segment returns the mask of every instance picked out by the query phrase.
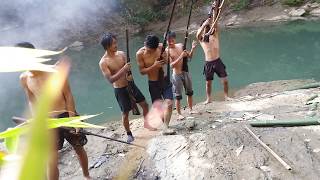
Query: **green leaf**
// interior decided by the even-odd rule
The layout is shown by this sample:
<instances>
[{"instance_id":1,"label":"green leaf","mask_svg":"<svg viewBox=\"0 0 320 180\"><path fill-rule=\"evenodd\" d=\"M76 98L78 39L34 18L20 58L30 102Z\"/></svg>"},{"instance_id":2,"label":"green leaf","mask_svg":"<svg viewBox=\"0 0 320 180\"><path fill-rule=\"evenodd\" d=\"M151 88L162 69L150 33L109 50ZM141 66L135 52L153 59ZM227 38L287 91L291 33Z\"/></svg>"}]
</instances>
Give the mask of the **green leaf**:
<instances>
[{"instance_id":1,"label":"green leaf","mask_svg":"<svg viewBox=\"0 0 320 180\"><path fill-rule=\"evenodd\" d=\"M26 132L28 128L28 126L26 125L24 126L22 126L13 128L9 128L5 131L0 133L0 139L5 139L5 138L17 136L22 134Z\"/></svg>"},{"instance_id":2,"label":"green leaf","mask_svg":"<svg viewBox=\"0 0 320 180\"><path fill-rule=\"evenodd\" d=\"M27 48L13 47L0 47L0 72L13 72L31 70L35 70L49 72L56 72L56 71L53 67L55 66L43 64L41 62L51 61L51 58L42 58L45 56L50 56L60 54L65 51L65 49L61 51L53 51L34 49Z\"/></svg>"},{"instance_id":3,"label":"green leaf","mask_svg":"<svg viewBox=\"0 0 320 180\"><path fill-rule=\"evenodd\" d=\"M18 145L19 137L19 135L15 136L13 136L5 138L5 142L4 140L7 150L11 153L16 153Z\"/></svg>"},{"instance_id":4,"label":"green leaf","mask_svg":"<svg viewBox=\"0 0 320 180\"><path fill-rule=\"evenodd\" d=\"M12 61L12 59L14 60L21 61L21 59L26 60L28 60L28 62L44 62L48 60L42 59L34 59L37 58L47 56L51 56L60 54L64 52L67 48L62 49L64 50L59 51L55 51L36 49L27 48L17 47L0 47L0 61L8 61L6 60Z\"/></svg>"},{"instance_id":5,"label":"green leaf","mask_svg":"<svg viewBox=\"0 0 320 180\"><path fill-rule=\"evenodd\" d=\"M6 154L5 152L0 151L0 166L2 166L3 165L5 160Z\"/></svg>"},{"instance_id":6,"label":"green leaf","mask_svg":"<svg viewBox=\"0 0 320 180\"><path fill-rule=\"evenodd\" d=\"M82 128L98 128L103 129L107 127L105 127L96 125L88 123L82 122L70 122L65 124L62 126L67 127Z\"/></svg>"}]
</instances>

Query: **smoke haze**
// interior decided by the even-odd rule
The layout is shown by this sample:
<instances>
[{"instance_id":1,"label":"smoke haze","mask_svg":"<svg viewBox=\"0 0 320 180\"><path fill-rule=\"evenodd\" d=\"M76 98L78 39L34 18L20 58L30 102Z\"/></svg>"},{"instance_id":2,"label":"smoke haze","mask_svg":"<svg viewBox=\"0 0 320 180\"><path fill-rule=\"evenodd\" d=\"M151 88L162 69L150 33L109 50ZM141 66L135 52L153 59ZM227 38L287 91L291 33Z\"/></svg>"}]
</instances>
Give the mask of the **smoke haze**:
<instances>
[{"instance_id":1,"label":"smoke haze","mask_svg":"<svg viewBox=\"0 0 320 180\"><path fill-rule=\"evenodd\" d=\"M107 21L108 13L117 6L117 0L69 0L65 1L57 0L0 0L0 46L11 46L14 44L21 41L28 41L34 43L37 48L53 48L59 46L66 38L83 36L85 34L90 34L90 32L94 33L95 29L103 24Z\"/></svg>"}]
</instances>

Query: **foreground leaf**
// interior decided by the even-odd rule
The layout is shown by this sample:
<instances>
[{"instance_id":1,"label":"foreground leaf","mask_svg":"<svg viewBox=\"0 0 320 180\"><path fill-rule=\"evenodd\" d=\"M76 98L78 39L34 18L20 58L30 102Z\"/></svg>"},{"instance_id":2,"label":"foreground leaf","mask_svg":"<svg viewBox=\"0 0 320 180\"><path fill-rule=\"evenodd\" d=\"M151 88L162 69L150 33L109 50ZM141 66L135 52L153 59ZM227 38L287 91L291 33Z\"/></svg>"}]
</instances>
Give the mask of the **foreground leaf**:
<instances>
[{"instance_id":1,"label":"foreground leaf","mask_svg":"<svg viewBox=\"0 0 320 180\"><path fill-rule=\"evenodd\" d=\"M27 48L17 47L0 47L0 62L3 61L19 61L38 62L44 62L48 60L44 59L35 59L37 58L47 56L51 56L60 54L64 52L67 48L62 49L64 50L59 51L55 51L36 49Z\"/></svg>"},{"instance_id":2,"label":"foreground leaf","mask_svg":"<svg viewBox=\"0 0 320 180\"><path fill-rule=\"evenodd\" d=\"M19 138L20 136L18 135L16 136L7 137L5 140L5 143L6 147L9 152L10 153L14 153L12 154L16 153L18 145Z\"/></svg>"}]
</instances>

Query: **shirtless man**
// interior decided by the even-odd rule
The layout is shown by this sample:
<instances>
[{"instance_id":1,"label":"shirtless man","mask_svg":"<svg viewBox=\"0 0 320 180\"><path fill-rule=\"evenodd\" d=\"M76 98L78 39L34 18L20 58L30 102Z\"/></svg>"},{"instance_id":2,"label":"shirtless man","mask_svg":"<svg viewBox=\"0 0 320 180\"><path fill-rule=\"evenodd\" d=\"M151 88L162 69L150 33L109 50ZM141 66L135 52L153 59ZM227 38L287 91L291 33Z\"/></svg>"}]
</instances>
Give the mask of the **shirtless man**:
<instances>
[{"instance_id":1,"label":"shirtless man","mask_svg":"<svg viewBox=\"0 0 320 180\"><path fill-rule=\"evenodd\" d=\"M121 51L118 51L117 46L117 40L114 34L105 34L101 41L101 44L106 52L100 61L99 65L103 75L112 84L114 88L115 96L122 112L122 119L123 125L127 133L128 137L127 142L131 142L135 140L130 129L129 120L129 111L132 110L132 106L127 88L128 85L127 74L130 70L131 65L127 62L125 53ZM132 87L133 95L136 101L141 107L143 110L143 116L146 117L148 110L148 105L145 100L145 98L141 92L133 82ZM145 119L144 127L153 130L149 126Z\"/></svg>"},{"instance_id":2,"label":"shirtless man","mask_svg":"<svg viewBox=\"0 0 320 180\"><path fill-rule=\"evenodd\" d=\"M228 84L226 68L221 59L220 58L220 53L219 36L217 24L217 22L215 26L215 30L213 34L210 34L209 38L209 42L205 42L204 39L205 34L207 34L210 29L210 26L212 22L212 18L208 18L201 26L198 30L197 35L196 35L205 54L205 61L204 70L203 74L205 75L206 83L206 94L207 98L205 102L205 104L211 103L212 102L211 91L212 86L212 82L214 75L215 72L221 80L222 85L223 83L225 100L229 100L228 93Z\"/></svg>"},{"instance_id":3,"label":"shirtless man","mask_svg":"<svg viewBox=\"0 0 320 180\"><path fill-rule=\"evenodd\" d=\"M178 120L181 120L185 118L181 113L180 100L181 102L182 96L182 91L183 87L185 88L185 92L187 96L187 100L188 106L190 111L188 112L191 114L198 114L198 112L192 109L193 105L193 98L192 100L193 93L191 77L189 73L190 72L183 71L183 60L185 57L190 58L192 57L195 47L196 49L197 42L193 40L192 47L192 48L190 52L186 51L187 50L183 51L183 44L181 43L176 44L176 33L170 31L168 34L168 45L169 45L166 51L170 56L171 60L170 65L173 69L172 79L173 83L173 91L176 99L175 104L177 110L178 116Z\"/></svg>"},{"instance_id":4,"label":"shirtless man","mask_svg":"<svg viewBox=\"0 0 320 180\"><path fill-rule=\"evenodd\" d=\"M171 82L164 85L159 78L159 72L161 68L165 73L165 66L167 63L167 55L165 51L162 55L162 58L160 58L162 47L162 45L159 45L159 38L154 35L148 35L145 40L144 47L140 48L136 53L136 57L140 72L143 75L147 75L149 82L149 90L153 104L157 100L164 100L167 107L164 113L163 119L164 123L164 127L163 132L164 135L175 134L174 130L169 129L169 123L171 118L172 112L172 104L173 97L172 86ZM166 82L169 77L165 77Z\"/></svg>"},{"instance_id":5,"label":"shirtless man","mask_svg":"<svg viewBox=\"0 0 320 180\"><path fill-rule=\"evenodd\" d=\"M48 179L51 180L59 180L58 157L58 150L62 149L63 145L65 139L71 144L75 151L77 155L82 169L83 175L86 179L91 179L89 175L88 164L88 160L86 152L83 147L87 142L85 135L75 133L65 129L57 128L56 132L56 139L54 149L51 154L49 162ZM34 106L36 103L37 99L40 95L40 91L42 86L50 75L49 73L40 71L28 71L21 74L20 78L21 84L26 94L29 106L32 114L34 113ZM76 116L77 114L73 97L68 81L67 80L60 94L56 100L51 112L49 116L56 118L62 118L67 117ZM26 42L16 44L17 47L34 48L34 46L27 42Z\"/></svg>"}]
</instances>

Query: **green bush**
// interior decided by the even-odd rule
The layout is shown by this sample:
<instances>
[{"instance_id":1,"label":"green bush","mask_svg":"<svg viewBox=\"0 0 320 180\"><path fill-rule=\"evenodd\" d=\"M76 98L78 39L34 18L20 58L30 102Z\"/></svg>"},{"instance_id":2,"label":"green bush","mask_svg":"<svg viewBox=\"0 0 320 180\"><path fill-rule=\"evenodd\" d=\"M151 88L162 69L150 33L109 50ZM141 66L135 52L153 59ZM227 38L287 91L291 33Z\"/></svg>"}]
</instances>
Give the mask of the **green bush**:
<instances>
[{"instance_id":1,"label":"green bush","mask_svg":"<svg viewBox=\"0 0 320 180\"><path fill-rule=\"evenodd\" d=\"M247 8L250 2L250 0L240 0L238 1L237 1L233 3L232 2L231 8L235 11L239 11L244 9Z\"/></svg>"},{"instance_id":2,"label":"green bush","mask_svg":"<svg viewBox=\"0 0 320 180\"><path fill-rule=\"evenodd\" d=\"M304 0L282 0L282 4L290 6L298 6L303 4L304 2Z\"/></svg>"}]
</instances>

